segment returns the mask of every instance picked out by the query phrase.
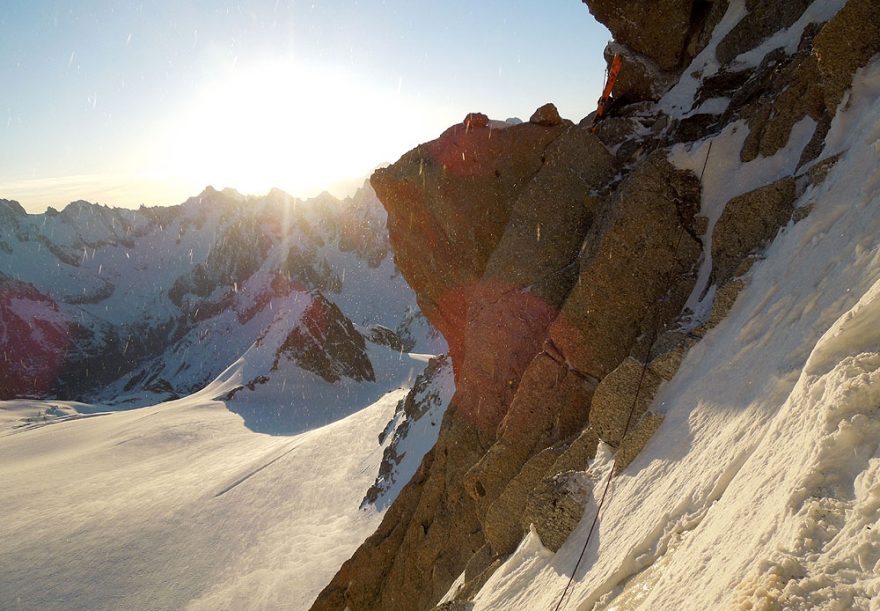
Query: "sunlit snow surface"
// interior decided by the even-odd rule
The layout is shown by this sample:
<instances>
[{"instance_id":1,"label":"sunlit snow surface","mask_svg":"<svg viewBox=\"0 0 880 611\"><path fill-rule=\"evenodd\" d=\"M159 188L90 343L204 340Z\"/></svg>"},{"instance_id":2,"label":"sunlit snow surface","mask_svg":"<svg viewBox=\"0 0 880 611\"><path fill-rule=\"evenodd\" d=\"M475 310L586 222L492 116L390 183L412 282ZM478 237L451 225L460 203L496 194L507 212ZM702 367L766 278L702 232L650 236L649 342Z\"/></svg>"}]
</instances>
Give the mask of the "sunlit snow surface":
<instances>
[{"instance_id":1,"label":"sunlit snow surface","mask_svg":"<svg viewBox=\"0 0 880 611\"><path fill-rule=\"evenodd\" d=\"M248 431L241 418L203 392L185 399L130 411L76 416L86 406L58 402L0 401L0 609L306 609L342 563L377 526L382 514L371 508L357 510L362 497L375 478L384 451L377 438L406 390L396 390L342 421L295 436L269 436Z\"/></svg>"},{"instance_id":2,"label":"sunlit snow surface","mask_svg":"<svg viewBox=\"0 0 880 611\"><path fill-rule=\"evenodd\" d=\"M880 594L880 376L880 59L858 73L852 95L842 103L821 157L844 153L824 183L806 190L797 205L815 205L808 218L787 227L749 274L748 285L725 320L690 351L675 378L661 389L653 405L666 419L640 456L613 482L609 498L562 609L618 608L667 609L877 609ZM534 532L493 576L476 598L476 609L554 609L580 553L597 507L591 501L579 526L556 555L544 549ZM705 178L717 205L727 201L759 177L771 182L781 169L777 159L758 160L743 167L744 186L728 180L734 169L727 158L710 162ZM600 478L607 470L610 454L602 451L592 469ZM723 132L715 137L722 145L734 135ZM803 142L796 126L791 143Z\"/></svg>"}]
</instances>

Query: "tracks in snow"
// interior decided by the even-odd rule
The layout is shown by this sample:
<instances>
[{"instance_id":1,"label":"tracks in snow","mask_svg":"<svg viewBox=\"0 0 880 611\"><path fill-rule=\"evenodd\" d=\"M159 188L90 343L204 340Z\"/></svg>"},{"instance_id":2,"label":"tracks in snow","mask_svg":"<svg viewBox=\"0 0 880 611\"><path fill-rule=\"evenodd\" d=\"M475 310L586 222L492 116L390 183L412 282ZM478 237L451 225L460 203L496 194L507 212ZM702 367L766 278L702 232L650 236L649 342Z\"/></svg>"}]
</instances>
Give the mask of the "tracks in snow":
<instances>
[{"instance_id":1,"label":"tracks in snow","mask_svg":"<svg viewBox=\"0 0 880 611\"><path fill-rule=\"evenodd\" d=\"M214 495L214 498L218 498L222 496L255 475L295 450L298 444L294 444L279 455L235 480L234 482L228 485Z\"/></svg>"}]
</instances>

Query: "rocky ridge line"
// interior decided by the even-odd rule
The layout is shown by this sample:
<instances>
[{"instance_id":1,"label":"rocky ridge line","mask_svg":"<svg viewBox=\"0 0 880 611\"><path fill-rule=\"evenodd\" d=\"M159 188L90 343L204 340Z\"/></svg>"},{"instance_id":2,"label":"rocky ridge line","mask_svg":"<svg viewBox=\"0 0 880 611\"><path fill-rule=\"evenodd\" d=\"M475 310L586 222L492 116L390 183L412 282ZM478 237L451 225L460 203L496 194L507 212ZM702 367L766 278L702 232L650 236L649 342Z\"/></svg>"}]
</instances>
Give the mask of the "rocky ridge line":
<instances>
[{"instance_id":1,"label":"rocky ridge line","mask_svg":"<svg viewBox=\"0 0 880 611\"><path fill-rule=\"evenodd\" d=\"M870 0L847 0L836 13L812 2L778 3L677 0L586 1L593 14L611 29L616 39L608 51L624 54L624 69L608 116L591 135L592 116L574 126L543 106L528 124L500 129L476 114L372 176L373 185L387 209L392 248L425 313L449 339L457 385L437 442L376 531L343 566L314 604L314 609L425 609L436 603L463 572L464 581L454 600L467 602L534 524L544 544L556 550L577 524L595 477L589 469L600 441L616 450L618 470L627 468L663 420L649 409L652 397L663 382L672 379L686 351L724 317L748 279L747 270L783 226L808 212L796 204L807 183L820 181L834 159L817 160L831 121L856 71L880 51L880 5ZM710 137L730 127L749 130L739 153L741 161L759 163L786 147L795 126L812 120L813 133L793 174L732 198L714 224L699 212L706 207L698 175L677 169L668 159L673 147ZM658 100L672 88L686 89L692 81L691 109L675 110ZM712 309L701 313L683 309L694 291L700 297L715 295ZM781 32L779 45L751 64L747 54ZM644 365L644 378L629 435L622 434ZM708 286L696 287L699 268L712 258Z\"/></svg>"}]
</instances>

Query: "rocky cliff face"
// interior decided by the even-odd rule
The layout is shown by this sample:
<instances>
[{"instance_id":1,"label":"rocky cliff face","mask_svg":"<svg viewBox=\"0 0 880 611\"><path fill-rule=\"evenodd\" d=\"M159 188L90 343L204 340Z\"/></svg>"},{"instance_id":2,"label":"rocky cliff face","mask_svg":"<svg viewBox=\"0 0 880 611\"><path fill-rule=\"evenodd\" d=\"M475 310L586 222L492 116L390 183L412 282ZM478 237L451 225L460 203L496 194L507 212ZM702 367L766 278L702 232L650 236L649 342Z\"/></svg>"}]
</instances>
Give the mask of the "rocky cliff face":
<instances>
[{"instance_id":1,"label":"rocky cliff face","mask_svg":"<svg viewBox=\"0 0 880 611\"><path fill-rule=\"evenodd\" d=\"M527 124L508 126L475 114L373 175L372 184L387 210L391 243L403 274L414 288L424 312L449 340L457 386L436 444L375 532L340 570L315 603L315 609L426 609L435 604L461 575L457 599L468 600L534 523L545 544L557 549L580 518L585 491L594 485L588 468L601 442L616 453L615 469L625 470L663 420L649 408L655 391L674 376L684 353L725 315L745 282L754 257L786 224L807 214L794 204L807 185L819 181L834 159L819 159L829 127L856 70L880 51L880 6L873 0L769 3L715 0L626 1L585 0L590 10L616 37L608 51L622 53L625 62L608 117L591 133L592 116L577 125L559 118L550 106L539 109ZM722 189L700 174L716 165L710 148L699 145L720 134L727 148L714 155L734 155L750 169L726 178L735 187Z\"/></svg>"}]
</instances>

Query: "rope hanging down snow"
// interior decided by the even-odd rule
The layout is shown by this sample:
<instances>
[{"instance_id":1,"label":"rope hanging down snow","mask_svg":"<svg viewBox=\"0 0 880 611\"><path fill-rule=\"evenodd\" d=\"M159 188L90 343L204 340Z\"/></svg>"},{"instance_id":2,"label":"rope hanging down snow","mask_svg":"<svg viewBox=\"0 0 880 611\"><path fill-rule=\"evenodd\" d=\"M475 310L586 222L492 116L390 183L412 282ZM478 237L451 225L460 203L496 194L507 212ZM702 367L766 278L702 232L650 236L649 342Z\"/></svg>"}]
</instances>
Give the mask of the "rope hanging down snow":
<instances>
[{"instance_id":1,"label":"rope hanging down snow","mask_svg":"<svg viewBox=\"0 0 880 611\"><path fill-rule=\"evenodd\" d=\"M597 524L599 516L606 501L611 482L616 472L617 457L616 453L605 482L605 485L586 539L576 563L563 592L553 611L559 611L567 595L582 561ZM619 447L623 444L631 426L634 413L649 364L651 359L653 348L659 333L660 319L659 317L657 323L653 329L631 406L628 415ZM701 185L705 173L714 140L710 140L700 177ZM677 242L673 252L677 252L684 234L683 227L680 227ZM671 279L676 259L674 258L666 275L667 285Z\"/></svg>"}]
</instances>

